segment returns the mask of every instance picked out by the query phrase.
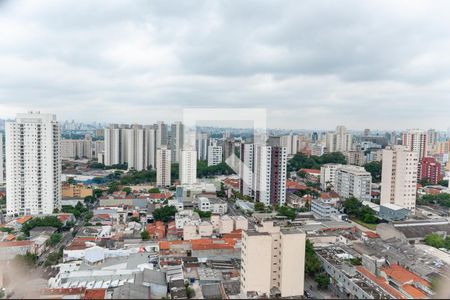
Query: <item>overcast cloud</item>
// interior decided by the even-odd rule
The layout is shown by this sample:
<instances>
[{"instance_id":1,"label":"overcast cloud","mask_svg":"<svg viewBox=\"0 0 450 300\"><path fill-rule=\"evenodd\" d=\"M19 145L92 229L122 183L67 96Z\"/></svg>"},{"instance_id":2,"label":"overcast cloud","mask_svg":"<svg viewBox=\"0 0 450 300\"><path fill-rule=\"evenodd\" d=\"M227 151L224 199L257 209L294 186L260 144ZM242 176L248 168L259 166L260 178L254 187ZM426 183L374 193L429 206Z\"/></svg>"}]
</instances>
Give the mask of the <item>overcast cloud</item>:
<instances>
[{"instance_id":1,"label":"overcast cloud","mask_svg":"<svg viewBox=\"0 0 450 300\"><path fill-rule=\"evenodd\" d=\"M157 120L180 120L183 107L252 107L267 108L270 128L332 128L341 123L352 129L370 128L377 129L431 128L444 129L450 126L450 1L262 1L167 1L114 1L64 1L0 1L0 118L13 117L16 113L34 109L57 114L59 120L72 119L83 121L150 123Z\"/></svg>"}]
</instances>

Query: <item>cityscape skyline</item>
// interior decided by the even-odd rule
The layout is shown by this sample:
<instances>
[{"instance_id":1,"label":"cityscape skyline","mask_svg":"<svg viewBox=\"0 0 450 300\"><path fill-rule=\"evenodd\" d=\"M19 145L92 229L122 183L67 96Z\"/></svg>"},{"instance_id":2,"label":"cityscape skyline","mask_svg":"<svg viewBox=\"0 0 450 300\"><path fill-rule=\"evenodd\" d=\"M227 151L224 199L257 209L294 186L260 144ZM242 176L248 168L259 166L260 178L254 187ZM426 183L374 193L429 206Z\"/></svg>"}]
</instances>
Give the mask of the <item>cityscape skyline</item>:
<instances>
[{"instance_id":1,"label":"cityscape skyline","mask_svg":"<svg viewBox=\"0 0 450 300\"><path fill-rule=\"evenodd\" d=\"M348 0L346 4L330 2L318 3L312 2L299 6L288 0L283 6L267 1L228 4L218 1L195 1L174 6L163 1L136 1L132 5L119 2L108 2L108 9L93 3L76 3L77 9L68 11L66 4L43 1L37 5L30 2L3 1L0 9L4 37L0 42L1 75L0 118L13 117L15 113L33 108L57 114L61 119L98 120L102 122L142 122L164 115L169 120L180 120L182 108L205 107L265 107L269 113L268 126L279 128L313 128L319 124L325 128L332 128L344 120L348 128L363 127L385 129L427 128L431 122L434 128L445 129L450 126L446 118L450 112L448 62L445 58L450 46L445 36L450 20L444 12L448 10L433 2L415 1L405 3L380 1L364 4ZM96 10L102 10L102 18L91 17ZM352 7L351 14L344 9L347 5ZM72 26L78 22L83 26Z\"/></svg>"}]
</instances>

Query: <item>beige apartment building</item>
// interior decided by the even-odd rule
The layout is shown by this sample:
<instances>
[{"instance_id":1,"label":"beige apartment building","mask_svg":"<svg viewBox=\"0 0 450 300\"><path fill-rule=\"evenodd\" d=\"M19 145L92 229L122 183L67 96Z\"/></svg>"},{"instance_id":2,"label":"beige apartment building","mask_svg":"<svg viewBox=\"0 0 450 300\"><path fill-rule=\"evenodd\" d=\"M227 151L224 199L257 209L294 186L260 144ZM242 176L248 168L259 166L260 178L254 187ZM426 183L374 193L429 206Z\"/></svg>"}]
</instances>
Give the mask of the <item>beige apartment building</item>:
<instances>
[{"instance_id":1,"label":"beige apartment building","mask_svg":"<svg viewBox=\"0 0 450 300\"><path fill-rule=\"evenodd\" d=\"M419 154L405 146L401 146L397 145L383 150L382 173L382 183L380 204L382 205L388 203L394 204L410 210L414 213L416 202L416 189L417 183Z\"/></svg>"},{"instance_id":2,"label":"beige apartment building","mask_svg":"<svg viewBox=\"0 0 450 300\"><path fill-rule=\"evenodd\" d=\"M304 292L304 280L305 246L306 234L296 229L289 230L274 226L272 221L264 222L254 230L243 231L241 256L242 260L241 271L241 289L242 297L247 298L250 293L264 294L269 297L279 296L284 297L302 296Z\"/></svg>"},{"instance_id":3,"label":"beige apartment building","mask_svg":"<svg viewBox=\"0 0 450 300\"><path fill-rule=\"evenodd\" d=\"M88 196L93 196L93 189L89 187L82 185L78 184L74 185L66 184L62 186L62 197L67 198L84 198Z\"/></svg>"}]
</instances>

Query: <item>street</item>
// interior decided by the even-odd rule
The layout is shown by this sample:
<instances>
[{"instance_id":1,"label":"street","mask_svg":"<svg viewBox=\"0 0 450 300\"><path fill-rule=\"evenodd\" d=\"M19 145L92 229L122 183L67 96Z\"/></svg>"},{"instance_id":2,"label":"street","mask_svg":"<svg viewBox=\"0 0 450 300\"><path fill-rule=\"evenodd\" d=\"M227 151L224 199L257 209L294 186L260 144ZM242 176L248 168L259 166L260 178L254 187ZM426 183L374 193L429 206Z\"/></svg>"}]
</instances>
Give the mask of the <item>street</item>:
<instances>
[{"instance_id":1,"label":"street","mask_svg":"<svg viewBox=\"0 0 450 300\"><path fill-rule=\"evenodd\" d=\"M308 290L312 295L312 299L336 299L329 290L320 290L317 288L317 284L314 279L308 276L305 276L305 279L304 290Z\"/></svg>"}]
</instances>

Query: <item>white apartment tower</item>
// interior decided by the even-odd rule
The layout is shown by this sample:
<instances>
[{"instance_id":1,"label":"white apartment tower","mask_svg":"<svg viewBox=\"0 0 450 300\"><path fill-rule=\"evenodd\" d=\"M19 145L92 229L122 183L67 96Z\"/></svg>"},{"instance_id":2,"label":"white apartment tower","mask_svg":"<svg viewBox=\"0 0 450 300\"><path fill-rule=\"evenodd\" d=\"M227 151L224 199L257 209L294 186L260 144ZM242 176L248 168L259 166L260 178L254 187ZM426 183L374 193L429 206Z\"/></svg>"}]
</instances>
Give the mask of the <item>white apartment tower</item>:
<instances>
[{"instance_id":1,"label":"white apartment tower","mask_svg":"<svg viewBox=\"0 0 450 300\"><path fill-rule=\"evenodd\" d=\"M208 154L207 158L208 166L211 166L216 165L222 162L223 154L223 147L218 145L216 140L213 140L209 146L208 147Z\"/></svg>"},{"instance_id":2,"label":"white apartment tower","mask_svg":"<svg viewBox=\"0 0 450 300\"><path fill-rule=\"evenodd\" d=\"M156 168L157 176L157 186L163 187L170 186L171 182L171 150L170 150L166 148L168 147L164 146L163 147L157 150L157 164Z\"/></svg>"},{"instance_id":3,"label":"white apartment tower","mask_svg":"<svg viewBox=\"0 0 450 300\"><path fill-rule=\"evenodd\" d=\"M3 183L4 179L4 168L3 147L3 134L4 133L0 132L0 183Z\"/></svg>"},{"instance_id":4,"label":"white apartment tower","mask_svg":"<svg viewBox=\"0 0 450 300\"><path fill-rule=\"evenodd\" d=\"M182 123L183 122L175 122L175 123L171 125L171 141L170 150L171 148L172 161L178 163L180 159L181 150L183 145L184 145L184 127Z\"/></svg>"},{"instance_id":5,"label":"white apartment tower","mask_svg":"<svg viewBox=\"0 0 450 300\"><path fill-rule=\"evenodd\" d=\"M198 157L198 160L207 160L207 156L209 141L208 143L209 138L207 133L197 133L196 136L196 148Z\"/></svg>"},{"instance_id":6,"label":"white apartment tower","mask_svg":"<svg viewBox=\"0 0 450 300\"><path fill-rule=\"evenodd\" d=\"M412 151L417 153L419 162L418 167L420 167L420 162L422 158L427 156L428 148L428 138L427 131L423 130L416 129L412 129L407 131L402 134L402 145L406 146L408 150Z\"/></svg>"},{"instance_id":7,"label":"white apartment tower","mask_svg":"<svg viewBox=\"0 0 450 300\"><path fill-rule=\"evenodd\" d=\"M417 152L411 151L409 147L397 145L383 150L382 171L381 196L380 204L382 205L388 203L394 204L410 210L414 213L416 202L416 193L419 157Z\"/></svg>"},{"instance_id":8,"label":"white apartment tower","mask_svg":"<svg viewBox=\"0 0 450 300\"><path fill-rule=\"evenodd\" d=\"M294 155L298 152L299 136L292 133L291 134L283 136L280 137L280 145L284 147L286 147L287 155Z\"/></svg>"},{"instance_id":9,"label":"white apartment tower","mask_svg":"<svg viewBox=\"0 0 450 300\"><path fill-rule=\"evenodd\" d=\"M301 297L304 292L304 277L305 255L306 234L296 229L291 230L281 229L277 226L273 226L273 222L267 221L260 226L256 226L256 230L243 230L241 254L242 261L240 282L241 286L241 298L247 298L249 292L256 292L259 294L265 294L269 299L277 296L286 297Z\"/></svg>"},{"instance_id":10,"label":"white apartment tower","mask_svg":"<svg viewBox=\"0 0 450 300\"><path fill-rule=\"evenodd\" d=\"M125 129L126 138L127 146L127 157L128 169L143 170L147 167L144 163L144 152L145 136L143 127L140 125L132 125L130 129Z\"/></svg>"},{"instance_id":11,"label":"white apartment tower","mask_svg":"<svg viewBox=\"0 0 450 300\"><path fill-rule=\"evenodd\" d=\"M180 184L195 184L197 177L197 151L192 147L186 147L181 150L181 154L180 159L179 168Z\"/></svg>"},{"instance_id":12,"label":"white apartment tower","mask_svg":"<svg viewBox=\"0 0 450 300\"><path fill-rule=\"evenodd\" d=\"M104 129L105 140L104 144L105 160L104 164L109 166L117 164L128 163L128 169L142 170L146 169L151 165L153 169L156 164L155 160L156 154L156 131L154 126L144 126L135 124L130 126L124 125L111 124L110 126Z\"/></svg>"},{"instance_id":13,"label":"white apartment tower","mask_svg":"<svg viewBox=\"0 0 450 300\"><path fill-rule=\"evenodd\" d=\"M345 126L337 126L335 132L333 133L327 133L326 136L326 145L327 151L328 153L335 152L343 152L350 151L352 148L352 136L349 132L348 134Z\"/></svg>"},{"instance_id":14,"label":"white apartment tower","mask_svg":"<svg viewBox=\"0 0 450 300\"><path fill-rule=\"evenodd\" d=\"M160 121L158 121L156 125L156 149L161 148L161 146L167 146L168 144L168 133L167 126L164 122Z\"/></svg>"},{"instance_id":15,"label":"white apartment tower","mask_svg":"<svg viewBox=\"0 0 450 300\"><path fill-rule=\"evenodd\" d=\"M61 168L60 145L61 136L59 124L56 120L56 116L51 114L42 114L38 112L30 112L26 114L18 114L15 121L6 122L6 145L7 215L29 215L52 214L54 209L60 209L61 189Z\"/></svg>"},{"instance_id":16,"label":"white apartment tower","mask_svg":"<svg viewBox=\"0 0 450 300\"><path fill-rule=\"evenodd\" d=\"M354 197L361 201L371 201L371 185L372 179L371 174L362 167L350 165L342 165L341 167L337 168L335 176L335 190L341 198L348 199L346 198Z\"/></svg>"},{"instance_id":17,"label":"white apartment tower","mask_svg":"<svg viewBox=\"0 0 450 300\"><path fill-rule=\"evenodd\" d=\"M325 164L321 166L320 173L320 179L321 189L325 191L329 189L334 190L335 190L336 184L336 173L337 169L341 167L343 165L334 163L328 163L330 164Z\"/></svg>"},{"instance_id":18,"label":"white apartment tower","mask_svg":"<svg viewBox=\"0 0 450 300\"><path fill-rule=\"evenodd\" d=\"M255 144L241 144L240 178L241 182L240 187L240 192L244 195L252 197L256 200L267 205L284 205L286 201L287 156L286 148L278 146L263 146Z\"/></svg>"},{"instance_id":19,"label":"white apartment tower","mask_svg":"<svg viewBox=\"0 0 450 300\"><path fill-rule=\"evenodd\" d=\"M121 163L120 156L120 152L121 146L120 148L121 138L121 130L117 124L111 124L110 126L104 129L105 152L105 160L104 164L109 166Z\"/></svg>"}]
</instances>

